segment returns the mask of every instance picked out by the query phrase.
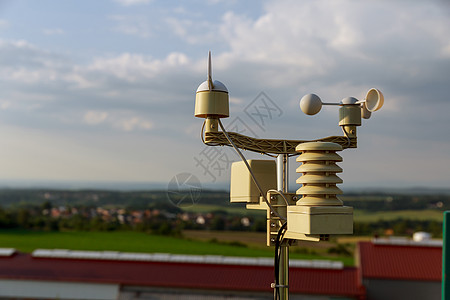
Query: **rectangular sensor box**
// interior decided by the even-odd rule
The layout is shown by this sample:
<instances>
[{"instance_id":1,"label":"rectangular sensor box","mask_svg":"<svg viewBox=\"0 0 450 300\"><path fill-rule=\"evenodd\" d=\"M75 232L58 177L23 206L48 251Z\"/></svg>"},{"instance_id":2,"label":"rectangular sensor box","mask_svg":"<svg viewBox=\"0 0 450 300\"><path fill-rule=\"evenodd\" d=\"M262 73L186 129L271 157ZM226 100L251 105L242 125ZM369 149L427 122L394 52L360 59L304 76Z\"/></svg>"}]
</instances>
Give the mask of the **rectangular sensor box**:
<instances>
[{"instance_id":1,"label":"rectangular sensor box","mask_svg":"<svg viewBox=\"0 0 450 300\"><path fill-rule=\"evenodd\" d=\"M243 160L238 162L234 162L231 167L230 194L230 202L235 203L252 203L257 204L260 200L260 193L249 172ZM265 194L270 189L276 189L277 184L276 179L276 164L274 160L247 160L248 163L263 191Z\"/></svg>"},{"instance_id":2,"label":"rectangular sensor box","mask_svg":"<svg viewBox=\"0 0 450 300\"><path fill-rule=\"evenodd\" d=\"M287 230L289 233L310 234L353 234L353 208L346 206L311 206L293 205L287 207L287 221L288 225Z\"/></svg>"}]
</instances>

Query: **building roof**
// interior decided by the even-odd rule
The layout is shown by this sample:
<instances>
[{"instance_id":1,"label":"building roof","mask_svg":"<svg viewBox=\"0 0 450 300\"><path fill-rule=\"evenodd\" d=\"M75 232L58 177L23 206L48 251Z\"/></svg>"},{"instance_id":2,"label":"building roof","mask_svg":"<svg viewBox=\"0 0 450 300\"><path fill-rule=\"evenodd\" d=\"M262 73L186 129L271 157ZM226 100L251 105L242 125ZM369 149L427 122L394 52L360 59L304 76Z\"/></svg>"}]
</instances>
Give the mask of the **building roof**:
<instances>
[{"instance_id":1,"label":"building roof","mask_svg":"<svg viewBox=\"0 0 450 300\"><path fill-rule=\"evenodd\" d=\"M274 262L274 258L262 257L242 257L215 255L200 255L180 254L158 253L135 253L112 251L91 251L79 250L57 249L35 249L31 255L35 258L58 258L75 259L98 260L142 261L190 263L222 264L241 265L250 265L273 266ZM290 259L288 264L292 267L331 269L341 269L345 266L341 261L319 260L308 260ZM0 248L0 254L11 255L15 253L16 249L6 248Z\"/></svg>"},{"instance_id":2,"label":"building roof","mask_svg":"<svg viewBox=\"0 0 450 300\"><path fill-rule=\"evenodd\" d=\"M255 265L172 262L168 261L133 261L98 259L83 259L39 257L34 257L29 254L17 253L7 257L0 257L0 279L40 280L74 282L109 283L128 285L181 288L271 292L270 285L273 281L273 266ZM295 293L335 295L357 297L364 294L364 288L358 285L357 268L329 269L290 267L290 292Z\"/></svg>"},{"instance_id":3,"label":"building roof","mask_svg":"<svg viewBox=\"0 0 450 300\"><path fill-rule=\"evenodd\" d=\"M415 245L411 243L383 243L375 242L361 242L358 244L357 257L357 263L360 268L362 278L393 279L400 280L441 281L442 271L442 245L422 244Z\"/></svg>"}]
</instances>

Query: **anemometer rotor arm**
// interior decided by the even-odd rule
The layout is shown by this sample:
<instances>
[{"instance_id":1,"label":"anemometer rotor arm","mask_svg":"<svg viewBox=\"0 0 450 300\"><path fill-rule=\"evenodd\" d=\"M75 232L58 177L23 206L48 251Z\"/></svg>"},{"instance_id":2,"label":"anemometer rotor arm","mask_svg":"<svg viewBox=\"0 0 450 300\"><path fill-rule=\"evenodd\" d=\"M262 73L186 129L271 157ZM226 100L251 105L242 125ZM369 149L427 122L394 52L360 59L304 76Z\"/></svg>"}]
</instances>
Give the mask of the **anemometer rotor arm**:
<instances>
[{"instance_id":1,"label":"anemometer rotor arm","mask_svg":"<svg viewBox=\"0 0 450 300\"><path fill-rule=\"evenodd\" d=\"M300 144L310 142L333 142L339 144L344 148L357 148L357 140L356 136L350 138L350 144L348 138L345 136L332 136L314 140L292 140L270 139L259 139L232 132L228 132L228 134L232 139L237 147L241 149L258 153L270 155L286 154L293 155L298 155L298 152L294 149ZM204 142L208 145L214 145L229 146L230 144L222 131L205 131Z\"/></svg>"},{"instance_id":2,"label":"anemometer rotor arm","mask_svg":"<svg viewBox=\"0 0 450 300\"><path fill-rule=\"evenodd\" d=\"M300 107L303 112L308 115L314 115L318 113L321 109L323 105L338 106L355 105L359 106L364 110L368 112L370 118L370 113L379 110L383 106L384 102L384 97L381 91L372 87L367 93L363 100L359 100L355 98L351 97L344 98L341 102L337 103L325 103L315 94L308 94L302 97L300 101Z\"/></svg>"}]
</instances>

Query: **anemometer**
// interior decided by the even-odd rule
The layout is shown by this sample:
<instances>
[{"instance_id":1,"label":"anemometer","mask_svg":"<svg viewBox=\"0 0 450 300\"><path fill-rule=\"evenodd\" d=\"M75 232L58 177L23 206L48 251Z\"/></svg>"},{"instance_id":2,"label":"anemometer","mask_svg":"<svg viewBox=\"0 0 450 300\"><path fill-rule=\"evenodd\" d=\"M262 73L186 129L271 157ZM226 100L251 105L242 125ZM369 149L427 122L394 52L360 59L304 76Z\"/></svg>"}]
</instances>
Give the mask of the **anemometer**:
<instances>
[{"instance_id":1,"label":"anemometer","mask_svg":"<svg viewBox=\"0 0 450 300\"><path fill-rule=\"evenodd\" d=\"M344 181L336 175L342 172L342 168L337 165L342 159L338 152L348 148L357 148L357 135L356 128L361 125L361 118L370 119L371 113L378 110L384 105L384 97L381 91L374 88L370 89L362 101L352 97L343 98L339 103L324 103L316 94L307 94L300 99L300 108L306 115L316 115L325 104L339 106L339 124L345 136L332 136L314 140L260 139L226 131L220 119L229 117L229 96L227 88L222 82L212 79L211 53L209 51L207 74L207 79L196 90L195 117L204 118L201 136L204 143L209 146L232 146L243 161L233 163L231 169L230 199L231 203L246 203L247 209L259 209L267 211L267 246L275 246L275 281L272 285L275 298L288 299L288 284L289 246L300 240L319 241L328 239L331 234L353 234L353 207L344 206L338 195L344 193L336 186ZM301 175L296 182L302 186L294 193L288 193L288 160L289 156L298 156L296 160L301 164L295 171ZM246 160L239 148L267 155L277 160Z\"/></svg>"}]
</instances>

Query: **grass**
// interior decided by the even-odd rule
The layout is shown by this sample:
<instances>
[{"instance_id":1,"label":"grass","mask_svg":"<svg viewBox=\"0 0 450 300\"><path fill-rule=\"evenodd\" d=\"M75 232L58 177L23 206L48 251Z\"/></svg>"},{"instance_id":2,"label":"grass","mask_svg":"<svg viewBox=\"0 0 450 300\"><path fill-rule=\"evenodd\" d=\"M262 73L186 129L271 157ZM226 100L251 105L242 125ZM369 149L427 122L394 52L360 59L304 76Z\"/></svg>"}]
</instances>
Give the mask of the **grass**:
<instances>
[{"instance_id":1,"label":"grass","mask_svg":"<svg viewBox=\"0 0 450 300\"><path fill-rule=\"evenodd\" d=\"M376 222L380 220L394 220L399 218L413 220L429 220L442 221L443 217L443 213L442 211L427 209L429 210L409 210L387 211L372 212L363 210L355 209L354 214L354 220L360 222ZM242 215L258 217L265 217L266 212L261 210L249 210L244 207L231 205L229 206L225 206L209 204L197 204L189 207L183 207L183 210L196 213L206 213L216 211L225 211L230 214ZM351 201L347 204L351 206Z\"/></svg>"},{"instance_id":2,"label":"grass","mask_svg":"<svg viewBox=\"0 0 450 300\"><path fill-rule=\"evenodd\" d=\"M0 247L12 247L24 252L31 252L36 248L56 249L87 250L100 251L105 250L127 252L157 252L179 254L197 254L201 255L205 254L218 255L224 254L234 256L267 256L266 251L255 249L225 245L214 243L202 242L172 237L156 235L151 235L138 232L126 232L122 231L114 232L48 232L17 230L2 230L0 233Z\"/></svg>"},{"instance_id":3,"label":"grass","mask_svg":"<svg viewBox=\"0 0 450 300\"><path fill-rule=\"evenodd\" d=\"M360 210L354 210L354 220L361 222L374 222L382 220L386 220L386 221L398 219L421 220L433 220L442 222L443 218L443 212L435 210L411 210L389 211L375 212L371 212Z\"/></svg>"},{"instance_id":4,"label":"grass","mask_svg":"<svg viewBox=\"0 0 450 300\"><path fill-rule=\"evenodd\" d=\"M217 211L224 211L231 215L252 216L262 216L262 217L266 216L266 210L249 210L244 207L240 205L230 204L226 206L225 205L203 204L194 204L196 205L186 207L180 206L184 211L196 213L207 213Z\"/></svg>"},{"instance_id":5,"label":"grass","mask_svg":"<svg viewBox=\"0 0 450 300\"><path fill-rule=\"evenodd\" d=\"M243 243L236 243L233 245L232 241L222 241L218 238L216 242L205 241L193 239L187 239L147 234L138 232L126 232L122 231L110 232L48 232L17 230L0 230L0 247L7 248L15 248L22 252L31 252L37 248L103 251L104 250L126 252L159 253L185 254L200 255L217 255L251 257L273 257L273 247L266 247L261 244L261 247L239 246ZM325 257L321 255L297 253L293 246L290 256L293 259L327 259L343 261L345 265L353 265L353 258L347 257ZM238 236L240 233L234 233ZM239 241L238 237L235 241Z\"/></svg>"}]
</instances>

